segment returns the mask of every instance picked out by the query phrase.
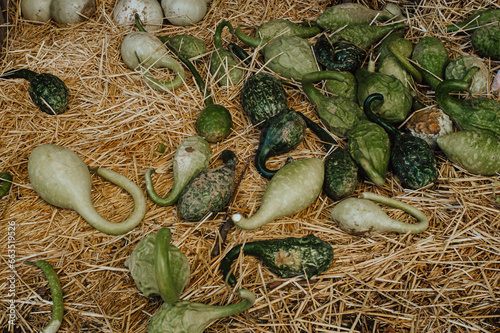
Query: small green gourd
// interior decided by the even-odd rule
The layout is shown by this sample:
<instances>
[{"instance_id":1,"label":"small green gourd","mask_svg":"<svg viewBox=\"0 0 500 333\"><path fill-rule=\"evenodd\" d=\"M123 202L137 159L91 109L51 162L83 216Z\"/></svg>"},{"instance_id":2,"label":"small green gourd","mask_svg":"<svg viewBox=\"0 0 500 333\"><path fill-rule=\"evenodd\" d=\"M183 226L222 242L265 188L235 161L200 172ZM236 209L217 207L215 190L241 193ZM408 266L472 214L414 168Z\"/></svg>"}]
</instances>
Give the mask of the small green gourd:
<instances>
[{"instance_id":1,"label":"small green gourd","mask_svg":"<svg viewBox=\"0 0 500 333\"><path fill-rule=\"evenodd\" d=\"M183 190L177 202L178 214L184 220L192 222L196 222L200 221L209 214L216 214L227 206L230 200L235 180L235 170L237 162L237 156L230 150L224 150L221 155L224 165L214 169L205 170L199 173Z\"/></svg>"},{"instance_id":2,"label":"small green gourd","mask_svg":"<svg viewBox=\"0 0 500 333\"><path fill-rule=\"evenodd\" d=\"M212 53L210 60L210 73L214 76L217 83L222 86L228 86L235 85L243 78L244 72L241 68L238 68L238 59L230 52L225 49L222 44L222 39L221 35L224 27L228 27L231 33L235 32L230 22L226 21L222 21L217 27L214 37L214 50Z\"/></svg>"},{"instance_id":3,"label":"small green gourd","mask_svg":"<svg viewBox=\"0 0 500 333\"><path fill-rule=\"evenodd\" d=\"M469 130L460 131L448 134L438 137L437 142L439 147L451 161L462 167L469 172L481 175L490 176L500 172L500 141L499 137L487 131Z\"/></svg>"},{"instance_id":4,"label":"small green gourd","mask_svg":"<svg viewBox=\"0 0 500 333\"><path fill-rule=\"evenodd\" d=\"M408 134L404 134L397 128L385 122L375 115L371 109L373 101L383 101L383 96L380 94L373 94L368 96L364 104L364 111L369 119L384 128L393 139L393 143L390 158L390 162L392 170L401 183L403 188L418 189L426 186L436 181L438 176L437 163L433 151L426 141L418 137Z\"/></svg>"},{"instance_id":5,"label":"small green gourd","mask_svg":"<svg viewBox=\"0 0 500 333\"><path fill-rule=\"evenodd\" d=\"M322 29L334 31L339 29L347 25L356 24L369 24L374 20L390 20L393 16L389 12L374 10L364 5L356 3L341 3L328 8L318 16L317 23Z\"/></svg>"},{"instance_id":6,"label":"small green gourd","mask_svg":"<svg viewBox=\"0 0 500 333\"><path fill-rule=\"evenodd\" d=\"M298 147L304 137L307 126L304 120L299 113L293 110L287 110L276 115L266 122L261 131L259 146L256 153L255 164L257 170L265 177L269 179L273 177L277 171L268 169L266 163L270 157L286 153Z\"/></svg>"},{"instance_id":7,"label":"small green gourd","mask_svg":"<svg viewBox=\"0 0 500 333\"><path fill-rule=\"evenodd\" d=\"M64 113L68 104L68 89L64 82L58 77L52 74L46 73L37 74L36 72L26 69L18 69L6 72L0 76L0 79L4 79L19 78L24 79L30 82L29 87L29 95L34 103L44 112L50 115L56 115Z\"/></svg>"},{"instance_id":8,"label":"small green gourd","mask_svg":"<svg viewBox=\"0 0 500 333\"><path fill-rule=\"evenodd\" d=\"M357 103L357 81L353 73L344 71L339 71L344 77L344 81L340 81L333 79L329 79L325 80L325 88L328 92L337 96Z\"/></svg>"},{"instance_id":9,"label":"small green gourd","mask_svg":"<svg viewBox=\"0 0 500 333\"><path fill-rule=\"evenodd\" d=\"M447 32L453 32L463 30L468 32L473 31L480 27L490 23L500 21L500 9L489 8L491 9L480 9L473 12L467 19L457 23L447 26Z\"/></svg>"},{"instance_id":10,"label":"small green gourd","mask_svg":"<svg viewBox=\"0 0 500 333\"><path fill-rule=\"evenodd\" d=\"M348 99L337 96L325 96L314 86L314 82L322 80L335 80L341 82L347 77L340 72L334 71L318 71L307 74L301 80L303 90L311 102L315 105L319 117L325 126L334 134L340 137L346 137L353 126L361 120L366 118L358 104Z\"/></svg>"},{"instance_id":11,"label":"small green gourd","mask_svg":"<svg viewBox=\"0 0 500 333\"><path fill-rule=\"evenodd\" d=\"M182 191L192 179L198 175L202 171L207 169L211 155L211 150L207 141L200 136L190 136L181 143L175 153L173 159L173 165L174 185L169 195L164 198L160 197L155 190L151 175L156 171L152 167L147 170L145 175L146 191L151 200L158 205L163 206L169 206L176 203Z\"/></svg>"},{"instance_id":12,"label":"small green gourd","mask_svg":"<svg viewBox=\"0 0 500 333\"><path fill-rule=\"evenodd\" d=\"M403 22L390 25L383 25L379 26L362 24L355 24L349 25L339 31L333 33L329 37L330 41L340 40L340 39L351 43L362 49L366 50L379 41L385 36L396 30L404 28L407 25Z\"/></svg>"},{"instance_id":13,"label":"small green gourd","mask_svg":"<svg viewBox=\"0 0 500 333\"><path fill-rule=\"evenodd\" d=\"M365 54L364 50L353 44L342 39L334 41L329 41L327 34L322 34L317 40L314 46L314 52L318 62L328 70L333 70L353 72L361 67Z\"/></svg>"},{"instance_id":14,"label":"small green gourd","mask_svg":"<svg viewBox=\"0 0 500 333\"><path fill-rule=\"evenodd\" d=\"M251 255L261 260L270 271L283 278L288 278L298 276L303 276L307 278L321 274L329 268L333 260L333 248L329 243L320 239L313 235L308 235L304 237L290 237L282 239L272 239L249 242L235 246L225 255L220 264L220 269L225 280L232 286L236 285L236 278L231 271L231 264L237 259L241 252L247 255Z\"/></svg>"},{"instance_id":15,"label":"small green gourd","mask_svg":"<svg viewBox=\"0 0 500 333\"><path fill-rule=\"evenodd\" d=\"M485 26L475 30L471 37L472 45L478 54L482 56L487 57L494 61L500 61L500 22L496 22L496 24Z\"/></svg>"},{"instance_id":16,"label":"small green gourd","mask_svg":"<svg viewBox=\"0 0 500 333\"><path fill-rule=\"evenodd\" d=\"M251 76L246 80L241 92L241 102L243 110L250 120L253 125L256 125L271 118L281 112L287 110L287 96L282 84L276 77L270 74L260 72Z\"/></svg>"},{"instance_id":17,"label":"small green gourd","mask_svg":"<svg viewBox=\"0 0 500 333\"><path fill-rule=\"evenodd\" d=\"M435 37L427 36L422 38L421 38L414 48L411 59L417 64L417 67L421 74L424 82L425 82L434 90L436 90L437 86L441 83L444 78L446 68L450 61L448 52L442 41Z\"/></svg>"}]
</instances>

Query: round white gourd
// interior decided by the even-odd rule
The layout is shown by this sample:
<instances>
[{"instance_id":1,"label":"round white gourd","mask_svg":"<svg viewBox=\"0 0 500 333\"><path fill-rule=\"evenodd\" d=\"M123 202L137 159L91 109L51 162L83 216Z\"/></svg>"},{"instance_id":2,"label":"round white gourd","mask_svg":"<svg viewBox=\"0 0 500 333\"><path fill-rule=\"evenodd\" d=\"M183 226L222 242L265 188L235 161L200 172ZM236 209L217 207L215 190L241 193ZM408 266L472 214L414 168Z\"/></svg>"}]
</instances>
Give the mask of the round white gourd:
<instances>
[{"instance_id":1,"label":"round white gourd","mask_svg":"<svg viewBox=\"0 0 500 333\"><path fill-rule=\"evenodd\" d=\"M205 15L207 11L207 0L162 0L161 4L164 14L167 19L171 24L176 25L184 26L194 24L202 20Z\"/></svg>"},{"instance_id":2,"label":"round white gourd","mask_svg":"<svg viewBox=\"0 0 500 333\"><path fill-rule=\"evenodd\" d=\"M95 13L96 9L96 5L95 0L52 0L50 4L50 10L52 17L56 22L64 24L73 24L82 22L87 20L91 16Z\"/></svg>"},{"instance_id":3,"label":"round white gourd","mask_svg":"<svg viewBox=\"0 0 500 333\"><path fill-rule=\"evenodd\" d=\"M149 31L161 28L164 19L162 7L157 0L120 0L116 5L113 12L113 20L117 25L132 26L135 24L135 14L138 13L145 29Z\"/></svg>"},{"instance_id":4,"label":"round white gourd","mask_svg":"<svg viewBox=\"0 0 500 333\"><path fill-rule=\"evenodd\" d=\"M52 0L21 0L21 13L24 18L31 21L42 22L46 22L50 20L52 16L50 12L50 5Z\"/></svg>"}]
</instances>

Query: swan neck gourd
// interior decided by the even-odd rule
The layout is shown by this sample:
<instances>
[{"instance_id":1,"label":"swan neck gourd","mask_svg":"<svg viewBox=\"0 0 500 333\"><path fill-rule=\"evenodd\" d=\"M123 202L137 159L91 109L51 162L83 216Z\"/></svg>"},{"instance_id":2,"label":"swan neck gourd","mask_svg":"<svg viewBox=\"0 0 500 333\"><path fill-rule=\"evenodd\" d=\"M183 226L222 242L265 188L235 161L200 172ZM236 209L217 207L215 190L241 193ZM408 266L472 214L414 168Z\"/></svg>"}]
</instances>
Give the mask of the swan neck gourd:
<instances>
[{"instance_id":1,"label":"swan neck gourd","mask_svg":"<svg viewBox=\"0 0 500 333\"><path fill-rule=\"evenodd\" d=\"M47 202L57 207L75 210L90 224L99 231L114 235L123 234L135 228L144 218L146 211L146 201L141 189L126 177L106 168L96 168L96 173L101 177L120 187L129 193L134 201L134 209L130 216L122 222L118 223L111 222L102 217L93 206L91 199L91 179L89 170L83 161L76 153L69 149L58 145L45 144L34 149L30 155L28 163L28 173L30 181L35 191Z\"/></svg>"},{"instance_id":2,"label":"swan neck gourd","mask_svg":"<svg viewBox=\"0 0 500 333\"><path fill-rule=\"evenodd\" d=\"M250 230L258 228L276 219L293 214L302 210L309 206L319 195L323 186L324 176L324 162L316 157L291 162L280 168L270 181L263 196L261 205L255 214L250 217L246 218L239 214L233 214L232 219L235 225L242 229Z\"/></svg>"},{"instance_id":3,"label":"swan neck gourd","mask_svg":"<svg viewBox=\"0 0 500 333\"><path fill-rule=\"evenodd\" d=\"M357 198L349 198L342 201L335 206L331 213L333 220L336 221L341 229L350 234L360 236L366 236L372 233L380 233L393 232L405 234L406 233L420 233L425 231L429 225L429 221L426 215L418 209L410 205L397 200L373 193L368 192L364 192ZM390 218L379 206L372 201L403 210L404 211L417 219L418 223L407 223Z\"/></svg>"}]
</instances>

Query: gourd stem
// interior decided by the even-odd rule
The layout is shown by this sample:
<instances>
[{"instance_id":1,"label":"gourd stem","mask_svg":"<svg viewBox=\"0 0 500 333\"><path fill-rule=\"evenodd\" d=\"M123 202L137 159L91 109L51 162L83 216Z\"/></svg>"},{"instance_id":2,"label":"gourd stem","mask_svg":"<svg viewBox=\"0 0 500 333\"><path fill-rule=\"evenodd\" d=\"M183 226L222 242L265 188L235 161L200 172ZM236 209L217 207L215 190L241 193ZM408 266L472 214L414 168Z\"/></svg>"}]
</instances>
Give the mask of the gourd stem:
<instances>
[{"instance_id":1,"label":"gourd stem","mask_svg":"<svg viewBox=\"0 0 500 333\"><path fill-rule=\"evenodd\" d=\"M363 106L363 110L369 120L379 125L390 135L394 137L403 134L400 130L384 121L379 117L372 112L372 102L376 100L383 102L384 98L382 94L375 93L368 96L365 100Z\"/></svg>"},{"instance_id":2,"label":"gourd stem","mask_svg":"<svg viewBox=\"0 0 500 333\"><path fill-rule=\"evenodd\" d=\"M307 96L311 101L312 103L317 105L326 100L328 98L322 94L312 83L323 80L335 80L343 82L346 80L346 76L338 71L325 70L327 71L318 71L309 73L303 76L301 82L302 87Z\"/></svg>"},{"instance_id":3,"label":"gourd stem","mask_svg":"<svg viewBox=\"0 0 500 333\"><path fill-rule=\"evenodd\" d=\"M1 79L22 78L30 82L34 79L34 77L38 75L36 72L26 69L15 69L5 72L2 76L1 74L0 79Z\"/></svg>"},{"instance_id":4,"label":"gourd stem","mask_svg":"<svg viewBox=\"0 0 500 333\"><path fill-rule=\"evenodd\" d=\"M50 264L44 260L39 260L35 262L25 261L24 264L36 266L36 267L40 268L46 277L48 282L52 298L52 313L51 318L47 326L42 329L42 333L54 333L58 331L62 323L64 311L63 295L62 290L61 284L56 272Z\"/></svg>"},{"instance_id":5,"label":"gourd stem","mask_svg":"<svg viewBox=\"0 0 500 333\"><path fill-rule=\"evenodd\" d=\"M167 228L161 228L157 233L154 253L155 273L160 295L165 302L171 304L175 303L179 297L179 291L175 289L175 285L173 281L172 270L170 263L170 254L168 249L172 235L170 230Z\"/></svg>"},{"instance_id":6,"label":"gourd stem","mask_svg":"<svg viewBox=\"0 0 500 333\"><path fill-rule=\"evenodd\" d=\"M103 218L95 209L91 202L86 200L81 200L76 203L75 211L77 211L82 217L85 220L95 228L100 231L109 234L116 235L123 234L135 228L144 218L146 211L146 201L142 190L133 182L124 176L106 168L98 168L94 171L101 177L122 188L129 193L134 201L134 209L130 216L125 220L119 223L113 223Z\"/></svg>"},{"instance_id":7,"label":"gourd stem","mask_svg":"<svg viewBox=\"0 0 500 333\"><path fill-rule=\"evenodd\" d=\"M183 84L184 80L184 79L179 73L173 80L169 81L161 81L155 78L147 71L143 73L145 80L148 85L149 86L154 89L168 91L172 91L178 88Z\"/></svg>"},{"instance_id":8,"label":"gourd stem","mask_svg":"<svg viewBox=\"0 0 500 333\"><path fill-rule=\"evenodd\" d=\"M416 208L410 205L400 201L370 192L364 192L360 194L360 198L367 199L402 210L416 218L419 222L415 224L410 224L395 220L391 219L399 227L397 228L403 231L406 230L412 233L419 233L424 231L428 228L429 222L428 218L423 212Z\"/></svg>"},{"instance_id":9,"label":"gourd stem","mask_svg":"<svg viewBox=\"0 0 500 333\"><path fill-rule=\"evenodd\" d=\"M207 325L214 320L225 317L231 316L242 312L247 310L254 304L256 299L254 294L249 290L245 289L241 289L236 292L236 295L244 299L244 300L237 303L227 305L223 306L209 305L203 305L202 309L204 313L203 317L207 316L205 321Z\"/></svg>"},{"instance_id":10,"label":"gourd stem","mask_svg":"<svg viewBox=\"0 0 500 333\"><path fill-rule=\"evenodd\" d=\"M395 45L395 43L389 43L388 49L390 50L390 51L403 67L414 79L417 83L421 83L423 79L421 74L419 70L414 67L410 62L407 57L406 57L399 51Z\"/></svg>"},{"instance_id":11,"label":"gourd stem","mask_svg":"<svg viewBox=\"0 0 500 333\"><path fill-rule=\"evenodd\" d=\"M159 196L155 190L153 185L152 176L155 172L155 169L150 168L146 171L145 176L146 192L149 198L156 204L160 206L170 206L174 204L178 199L183 188L176 187L175 182L173 189L167 197L163 198Z\"/></svg>"},{"instance_id":12,"label":"gourd stem","mask_svg":"<svg viewBox=\"0 0 500 333\"><path fill-rule=\"evenodd\" d=\"M201 76L195 66L191 63L192 62L177 51L169 42L168 38L160 36L156 36L165 46L175 54L176 54L179 59L186 65L193 75L198 85L200 90L204 95L204 102L206 106L214 104L211 95L208 91L204 82ZM141 22L138 14L136 12L135 17L135 24L139 31L148 32L144 28Z\"/></svg>"},{"instance_id":13,"label":"gourd stem","mask_svg":"<svg viewBox=\"0 0 500 333\"><path fill-rule=\"evenodd\" d=\"M229 43L228 45L231 52L246 65L249 66L251 65L251 56L242 48L238 45L234 43Z\"/></svg>"},{"instance_id":14,"label":"gourd stem","mask_svg":"<svg viewBox=\"0 0 500 333\"><path fill-rule=\"evenodd\" d=\"M244 43L255 48L259 47L262 43L263 45L263 40L259 37L254 37L246 35L239 27L235 29L235 34L238 38L240 40Z\"/></svg>"},{"instance_id":15,"label":"gourd stem","mask_svg":"<svg viewBox=\"0 0 500 333\"><path fill-rule=\"evenodd\" d=\"M236 226L244 230L251 230L256 229L263 226L275 218L270 210L264 213L264 209L258 209L251 217L247 218L244 217L240 214L233 214L231 218Z\"/></svg>"},{"instance_id":16,"label":"gourd stem","mask_svg":"<svg viewBox=\"0 0 500 333\"><path fill-rule=\"evenodd\" d=\"M385 173L384 175L379 174L377 171L368 159L363 157L358 160L358 164L362 167L363 171L367 174L368 177L375 185L380 186L384 185L386 181L385 177Z\"/></svg>"},{"instance_id":17,"label":"gourd stem","mask_svg":"<svg viewBox=\"0 0 500 333\"><path fill-rule=\"evenodd\" d=\"M7 173L0 173L0 199L8 192L11 186L12 181L12 177L9 173L5 172Z\"/></svg>"},{"instance_id":18,"label":"gourd stem","mask_svg":"<svg viewBox=\"0 0 500 333\"><path fill-rule=\"evenodd\" d=\"M229 28L231 34L234 34L234 30L233 27L229 21L223 21L217 26L216 31L214 37L214 45L216 49L219 48L223 48L222 41L222 37L221 37L224 27L228 27L228 30Z\"/></svg>"},{"instance_id":19,"label":"gourd stem","mask_svg":"<svg viewBox=\"0 0 500 333\"><path fill-rule=\"evenodd\" d=\"M328 152L333 146L338 146L338 142L325 130L315 122L313 121L303 114L299 112L299 113L306 123L308 128L310 128L316 135L324 144Z\"/></svg>"},{"instance_id":20,"label":"gourd stem","mask_svg":"<svg viewBox=\"0 0 500 333\"><path fill-rule=\"evenodd\" d=\"M470 112L464 108L462 101L457 98L452 96L451 93L467 91L470 86L470 82L467 82L459 80L445 80L437 86L435 95L438 105L453 119L457 117L461 117L466 112Z\"/></svg>"},{"instance_id":21,"label":"gourd stem","mask_svg":"<svg viewBox=\"0 0 500 333\"><path fill-rule=\"evenodd\" d=\"M270 179L276 174L277 170L271 170L266 167L267 158L269 153L268 148L264 153L263 150L259 149L256 154L255 163L257 170L266 178Z\"/></svg>"}]
</instances>

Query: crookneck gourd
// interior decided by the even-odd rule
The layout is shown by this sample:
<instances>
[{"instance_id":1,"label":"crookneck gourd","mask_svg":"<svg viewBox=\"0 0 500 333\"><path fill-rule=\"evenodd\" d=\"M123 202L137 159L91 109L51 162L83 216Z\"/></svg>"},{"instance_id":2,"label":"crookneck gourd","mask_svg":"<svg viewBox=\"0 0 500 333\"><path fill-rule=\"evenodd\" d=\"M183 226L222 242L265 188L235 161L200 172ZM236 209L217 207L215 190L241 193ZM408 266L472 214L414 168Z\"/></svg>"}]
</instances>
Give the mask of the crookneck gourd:
<instances>
[{"instance_id":1,"label":"crookneck gourd","mask_svg":"<svg viewBox=\"0 0 500 333\"><path fill-rule=\"evenodd\" d=\"M215 78L215 82L222 86L228 86L236 84L243 78L244 72L241 68L238 68L238 64L239 60L230 52L223 47L221 34L225 26L228 28L232 34L234 30L230 22L226 21L222 21L217 27L214 37L214 50L212 53L210 60L210 72Z\"/></svg>"},{"instance_id":2,"label":"crookneck gourd","mask_svg":"<svg viewBox=\"0 0 500 333\"><path fill-rule=\"evenodd\" d=\"M449 64L450 60L447 50L442 41L435 37L428 36L421 38L414 48L411 59L417 64L417 67L421 74L424 82L426 82L434 91L444 78L446 66Z\"/></svg>"},{"instance_id":3,"label":"crookneck gourd","mask_svg":"<svg viewBox=\"0 0 500 333\"><path fill-rule=\"evenodd\" d=\"M230 200L235 180L235 170L237 162L237 156L230 150L224 150L221 155L224 165L217 168L205 170L199 173L183 190L178 200L177 204L179 216L184 220L192 222L196 222L200 221L209 214L216 214L227 206Z\"/></svg>"},{"instance_id":4,"label":"crookneck gourd","mask_svg":"<svg viewBox=\"0 0 500 333\"><path fill-rule=\"evenodd\" d=\"M364 111L367 115L368 119L378 124L386 130L391 137L393 142L390 158L391 169L394 174L399 180L404 188L417 189L424 187L436 181L438 174L437 163L432 149L423 139L407 134L403 134L400 130L384 121L374 114L371 109L373 101L383 101L383 96L380 94L373 94L368 96L364 104Z\"/></svg>"},{"instance_id":5,"label":"crookneck gourd","mask_svg":"<svg viewBox=\"0 0 500 333\"><path fill-rule=\"evenodd\" d=\"M287 110L276 115L266 122L261 130L259 146L256 153L255 164L257 170L265 177L269 179L273 177L277 170L271 170L267 168L266 163L270 157L286 153L298 147L305 135L307 125L299 113L293 110Z\"/></svg>"},{"instance_id":6,"label":"crookneck gourd","mask_svg":"<svg viewBox=\"0 0 500 333\"><path fill-rule=\"evenodd\" d=\"M262 261L263 263L270 271L283 278L288 278L298 276L303 276L307 278L320 274L329 268L333 260L333 248L328 242L324 241L313 235L309 235L304 237L290 237L282 239L272 239L249 242L235 246L228 252L222 260L220 266L221 271L225 280L233 287L236 283L236 278L231 271L231 265L237 259L241 252L247 255L254 256Z\"/></svg>"},{"instance_id":7,"label":"crookneck gourd","mask_svg":"<svg viewBox=\"0 0 500 333\"><path fill-rule=\"evenodd\" d=\"M52 74L46 73L39 73L26 69L18 69L9 71L0 76L0 79L20 78L29 81L29 95L34 103L44 112L50 115L55 115L64 113L68 104L68 89L64 82L58 77Z\"/></svg>"}]
</instances>

